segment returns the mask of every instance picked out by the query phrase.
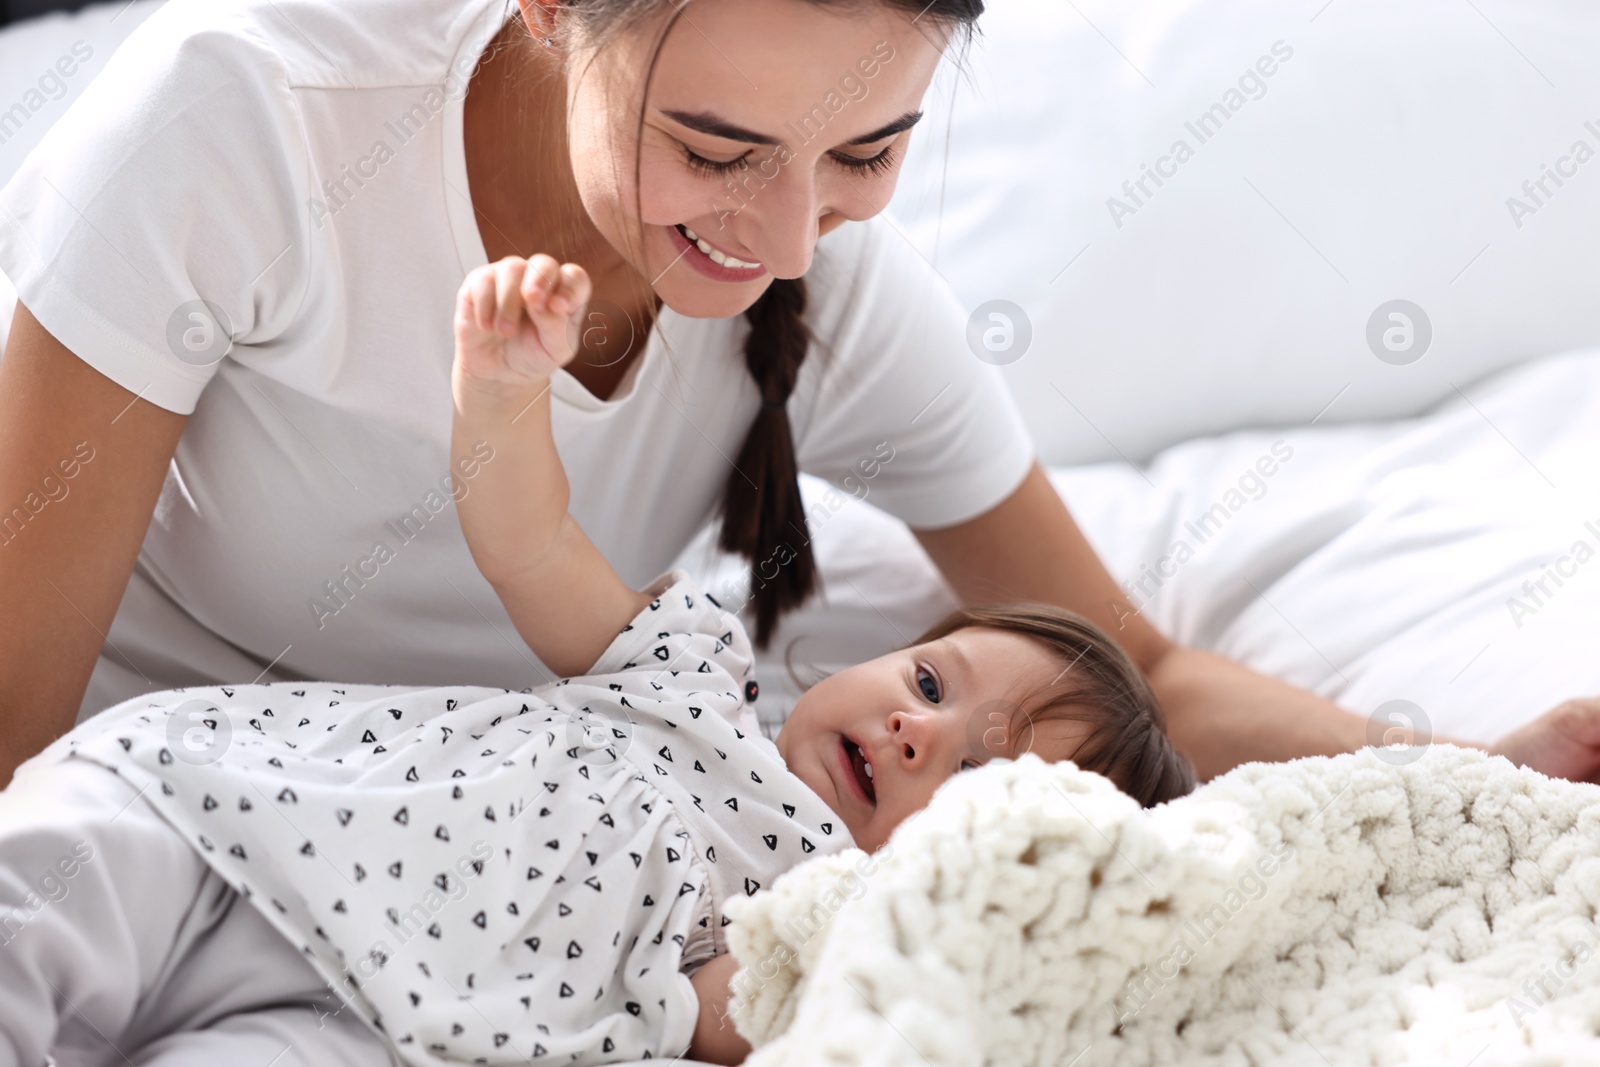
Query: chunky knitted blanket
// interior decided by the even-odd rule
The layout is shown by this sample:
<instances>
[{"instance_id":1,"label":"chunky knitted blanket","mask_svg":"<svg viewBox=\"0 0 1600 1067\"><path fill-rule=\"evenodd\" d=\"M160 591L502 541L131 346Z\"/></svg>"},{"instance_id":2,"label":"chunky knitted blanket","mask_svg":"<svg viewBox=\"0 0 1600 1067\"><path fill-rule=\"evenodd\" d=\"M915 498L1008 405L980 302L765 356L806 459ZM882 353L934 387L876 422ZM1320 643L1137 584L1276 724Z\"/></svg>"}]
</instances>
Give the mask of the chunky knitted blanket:
<instances>
[{"instance_id":1,"label":"chunky knitted blanket","mask_svg":"<svg viewBox=\"0 0 1600 1067\"><path fill-rule=\"evenodd\" d=\"M1600 787L1554 780L1474 750L1435 745L1239 767L1174 802L1145 811L1097 775L1032 756L956 776L874 856L852 851L809 862L731 910L730 945L743 967L734 980L733 1021L756 1048L749 1067L809 1064L956 1067L979 1065L1272 1065L1419 1064L1465 1067L1600 1062Z\"/></svg>"}]
</instances>

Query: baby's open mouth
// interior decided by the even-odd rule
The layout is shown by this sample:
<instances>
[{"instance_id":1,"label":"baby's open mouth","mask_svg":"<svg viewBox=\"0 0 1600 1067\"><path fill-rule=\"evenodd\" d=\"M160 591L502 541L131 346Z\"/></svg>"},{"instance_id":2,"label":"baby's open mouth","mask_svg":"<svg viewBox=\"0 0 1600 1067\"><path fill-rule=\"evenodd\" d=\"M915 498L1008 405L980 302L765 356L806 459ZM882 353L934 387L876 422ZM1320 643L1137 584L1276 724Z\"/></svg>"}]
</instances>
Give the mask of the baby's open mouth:
<instances>
[{"instance_id":1,"label":"baby's open mouth","mask_svg":"<svg viewBox=\"0 0 1600 1067\"><path fill-rule=\"evenodd\" d=\"M859 746L847 738L841 738L848 763L863 791L871 802L876 803L876 796L873 769Z\"/></svg>"}]
</instances>

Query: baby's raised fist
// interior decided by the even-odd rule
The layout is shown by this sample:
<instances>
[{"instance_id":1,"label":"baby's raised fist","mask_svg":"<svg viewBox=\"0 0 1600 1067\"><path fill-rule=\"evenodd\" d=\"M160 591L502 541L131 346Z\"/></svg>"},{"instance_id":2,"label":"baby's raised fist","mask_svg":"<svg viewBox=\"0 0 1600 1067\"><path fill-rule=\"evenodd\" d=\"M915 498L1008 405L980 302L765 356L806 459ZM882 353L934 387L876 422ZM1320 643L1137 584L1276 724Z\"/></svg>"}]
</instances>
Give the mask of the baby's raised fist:
<instances>
[{"instance_id":1,"label":"baby's raised fist","mask_svg":"<svg viewBox=\"0 0 1600 1067\"><path fill-rule=\"evenodd\" d=\"M578 332L574 325L591 296L592 286L586 271L576 264L560 264L551 256L540 254L528 259L509 257L474 270L465 279L458 293L455 324L457 372L473 379L515 385L533 385L547 380L556 370L570 362L576 353Z\"/></svg>"}]
</instances>

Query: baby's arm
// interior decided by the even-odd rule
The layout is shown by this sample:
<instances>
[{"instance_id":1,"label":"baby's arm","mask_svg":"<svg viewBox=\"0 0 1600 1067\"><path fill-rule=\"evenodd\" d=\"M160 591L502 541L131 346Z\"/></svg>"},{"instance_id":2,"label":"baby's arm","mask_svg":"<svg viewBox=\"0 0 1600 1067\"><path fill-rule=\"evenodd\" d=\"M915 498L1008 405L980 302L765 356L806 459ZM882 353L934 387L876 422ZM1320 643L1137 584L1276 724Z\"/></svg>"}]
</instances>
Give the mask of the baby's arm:
<instances>
[{"instance_id":1,"label":"baby's arm","mask_svg":"<svg viewBox=\"0 0 1600 1067\"><path fill-rule=\"evenodd\" d=\"M456 353L452 376L453 405L452 468L480 462L482 441L493 449L491 461L482 462L472 490L458 502L461 525L476 564L497 593L519 633L541 660L565 677L585 673L650 599L626 585L568 513L570 488L551 434L550 378L574 356L576 340L569 325L591 295L590 279L582 268L540 254L527 261L513 256L471 272L459 290L455 321Z\"/></svg>"},{"instance_id":2,"label":"baby's arm","mask_svg":"<svg viewBox=\"0 0 1600 1067\"><path fill-rule=\"evenodd\" d=\"M728 1014L728 1005L731 998L730 981L739 968L736 958L728 953L712 958L689 977L699 1000L699 1014L687 1055L693 1059L713 1064L732 1065L742 1064L751 1052L751 1045L736 1031Z\"/></svg>"}]
</instances>

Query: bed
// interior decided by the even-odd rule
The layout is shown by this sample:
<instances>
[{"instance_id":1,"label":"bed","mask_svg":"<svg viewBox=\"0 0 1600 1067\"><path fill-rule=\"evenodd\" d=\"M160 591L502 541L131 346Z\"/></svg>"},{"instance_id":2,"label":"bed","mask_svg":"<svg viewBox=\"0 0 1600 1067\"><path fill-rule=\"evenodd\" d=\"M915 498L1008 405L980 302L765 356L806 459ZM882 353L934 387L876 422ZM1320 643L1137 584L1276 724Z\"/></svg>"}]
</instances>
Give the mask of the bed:
<instances>
[{"instance_id":1,"label":"bed","mask_svg":"<svg viewBox=\"0 0 1600 1067\"><path fill-rule=\"evenodd\" d=\"M1572 696L1600 693L1600 314L1593 254L1600 228L1600 113L1583 107L1600 97L1600 10L1560 1L1467 4L1150 0L1140 3L993 0L966 75L941 71L891 209L894 226L935 265L982 324L997 312L1021 342L982 353L1011 388L1055 484L1133 602L1166 632L1336 700L1375 724L1486 742ZM907 642L955 602L907 530L871 505L807 480L804 492L830 516L814 530L823 594L786 622L762 665L762 728L773 734L807 680ZM0 181L4 181L112 51L162 0L132 0L21 22L0 32ZM681 560L713 588L738 588L738 568L702 539ZM95 58L33 97L52 62L82 41ZM0 276L0 344L13 297Z\"/></svg>"}]
</instances>

